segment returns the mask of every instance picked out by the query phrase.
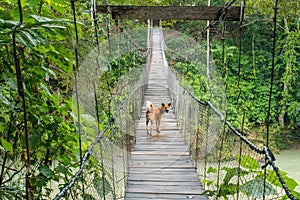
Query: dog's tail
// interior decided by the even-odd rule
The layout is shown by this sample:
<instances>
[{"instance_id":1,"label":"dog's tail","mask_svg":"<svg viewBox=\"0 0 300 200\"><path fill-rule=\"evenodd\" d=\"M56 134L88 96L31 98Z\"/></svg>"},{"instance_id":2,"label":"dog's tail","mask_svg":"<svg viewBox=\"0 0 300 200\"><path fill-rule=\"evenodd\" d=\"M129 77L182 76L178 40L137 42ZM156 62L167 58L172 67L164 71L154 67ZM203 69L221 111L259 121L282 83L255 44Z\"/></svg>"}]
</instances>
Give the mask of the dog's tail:
<instances>
[{"instance_id":1,"label":"dog's tail","mask_svg":"<svg viewBox=\"0 0 300 200\"><path fill-rule=\"evenodd\" d=\"M154 106L152 102L148 101L146 101L146 111L148 112L152 112L154 108Z\"/></svg>"}]
</instances>

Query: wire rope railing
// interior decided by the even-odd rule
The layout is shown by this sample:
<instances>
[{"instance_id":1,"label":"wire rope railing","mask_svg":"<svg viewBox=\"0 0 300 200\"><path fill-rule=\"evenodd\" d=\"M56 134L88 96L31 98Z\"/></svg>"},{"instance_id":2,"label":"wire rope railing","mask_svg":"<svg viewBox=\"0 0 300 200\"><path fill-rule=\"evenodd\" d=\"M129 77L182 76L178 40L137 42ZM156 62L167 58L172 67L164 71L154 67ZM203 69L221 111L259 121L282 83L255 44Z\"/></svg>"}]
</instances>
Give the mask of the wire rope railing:
<instances>
[{"instance_id":1,"label":"wire rope railing","mask_svg":"<svg viewBox=\"0 0 300 200\"><path fill-rule=\"evenodd\" d=\"M105 49L102 43L102 50L97 49L87 56L87 62L82 62L82 67L78 82L78 103L76 100L74 108L76 109L77 102L81 113L82 135L82 141L84 145L90 144L83 156L82 161L77 172L74 167L75 174L70 182L63 187L54 199L122 199L124 196L128 173L128 165L130 158L130 152L135 142L135 133L136 123L141 112L141 107L145 90L147 86L148 70L148 66L151 55L151 49L147 46L147 52L140 46L151 45L151 41L144 41L152 31L147 29L122 32L110 37L109 48ZM97 80L107 70L111 70L113 66L107 68L108 62L114 61L120 65L120 54L126 52L133 55L133 68L118 79L118 84L113 87L109 93L103 93L99 88L99 84ZM110 96L111 118L105 123L101 114L99 96L106 94ZM142 55L145 59L147 56L147 63L138 66L136 59ZM136 35L137 33L140 37L133 37L129 34ZM83 180L78 179L83 174ZM107 55L111 55L108 61ZM92 71L95 74L87 74ZM95 62L91 60L96 58ZM100 120L101 116L102 122Z\"/></svg>"},{"instance_id":2,"label":"wire rope railing","mask_svg":"<svg viewBox=\"0 0 300 200\"><path fill-rule=\"evenodd\" d=\"M86 140L93 142L83 156L82 163L79 169L69 184L68 184L58 193L54 199L79 199L83 198L106 199L121 199L124 195L129 161L131 148L135 141L135 122L141 111L142 98L145 91L145 84L147 69L145 68L139 77L139 81L132 85L132 93L123 101L118 103L118 108L111 119L106 124L105 128L100 132L95 132L95 140L93 137L87 138L83 135L83 141L87 142ZM86 191L83 191L76 185L80 181L78 179L83 172L84 172L83 184ZM92 167L96 168L91 172ZM83 116L87 116L85 113ZM91 121L93 118L89 118Z\"/></svg>"},{"instance_id":3,"label":"wire rope railing","mask_svg":"<svg viewBox=\"0 0 300 200\"><path fill-rule=\"evenodd\" d=\"M223 107L214 107L215 101L213 103L209 101L202 101L195 97L191 91L178 79L178 75L171 66L169 67L168 76L169 93L171 94L173 107L179 121L179 125L186 142L190 148L190 152L206 192L212 199L218 198L241 199L279 199L284 198L297 199L288 188L285 181L288 177L282 178L283 174L275 164L275 157L270 149L261 142L253 143L245 136L228 122L225 117L219 109ZM166 57L164 61L168 66Z\"/></svg>"},{"instance_id":4,"label":"wire rope railing","mask_svg":"<svg viewBox=\"0 0 300 200\"><path fill-rule=\"evenodd\" d=\"M252 196L258 199L262 198L267 199L281 198L286 195L291 199L296 199L288 188L278 169L275 164L275 158L270 149L262 144L254 144L231 125L228 121L224 121L223 115L209 102L203 102L194 97L187 88L183 87L176 77L175 73L169 67L169 89L172 96L174 108L179 120L179 125L184 136L185 140L189 147L200 177L203 182L206 191L211 195L215 197L228 196L235 198L240 190L239 199L247 199ZM263 176L265 167L267 171L266 181L267 183L264 189L264 181ZM224 140L218 139L224 126L225 130ZM221 180L219 185L214 181L218 179ZM218 150L222 151L219 159ZM217 165L220 164L219 173Z\"/></svg>"}]
</instances>

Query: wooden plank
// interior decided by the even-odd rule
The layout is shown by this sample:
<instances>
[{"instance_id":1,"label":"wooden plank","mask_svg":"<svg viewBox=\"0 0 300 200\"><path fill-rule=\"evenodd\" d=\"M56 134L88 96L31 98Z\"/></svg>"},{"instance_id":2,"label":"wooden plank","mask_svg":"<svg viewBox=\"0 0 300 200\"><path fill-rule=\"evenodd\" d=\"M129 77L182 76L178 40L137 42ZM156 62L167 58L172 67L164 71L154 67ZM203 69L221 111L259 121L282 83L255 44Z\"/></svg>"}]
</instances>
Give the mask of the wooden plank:
<instances>
[{"instance_id":1,"label":"wooden plank","mask_svg":"<svg viewBox=\"0 0 300 200\"><path fill-rule=\"evenodd\" d=\"M150 168L137 168L133 170L132 173L140 173L149 172L150 169L152 171L150 172L157 173L164 173L169 172L176 173L174 172L178 173L185 172L194 173L194 168L166 168L148 169ZM187 179L186 181L188 181ZM197 182L199 182L198 180Z\"/></svg>"},{"instance_id":2,"label":"wooden plank","mask_svg":"<svg viewBox=\"0 0 300 200\"><path fill-rule=\"evenodd\" d=\"M187 151L190 150L186 147L174 145L171 146L161 147L161 145L151 145L145 144L143 145L135 146L134 150L132 151L172 151L170 152L177 151Z\"/></svg>"},{"instance_id":3,"label":"wooden plank","mask_svg":"<svg viewBox=\"0 0 300 200\"><path fill-rule=\"evenodd\" d=\"M163 82L165 81L165 77L164 73L156 74L155 71L165 71L160 69L154 68L151 64L150 69L150 77L157 77L155 88L151 89L148 88L141 114L142 117L137 121L136 138L136 143L131 153L129 167L128 179L125 198L126 200L161 199L167 200L170 199L186 199L186 198L206 200L208 198L204 195L200 195L203 191L200 180L196 171L193 163L189 154L189 150L178 127L178 122L172 108L169 113L163 115L163 120L161 124L161 133L157 134L155 130L155 125L151 136L147 136L145 124L145 103L146 99L150 100L157 105L166 100L172 100L164 88ZM154 60L160 60L162 55L161 53L156 53L157 58ZM156 51L160 51L162 50L155 47Z\"/></svg>"},{"instance_id":4,"label":"wooden plank","mask_svg":"<svg viewBox=\"0 0 300 200\"><path fill-rule=\"evenodd\" d=\"M157 163L156 161L156 163L138 164L139 163L131 164L129 166L130 169L139 168L147 168L151 169L155 168L155 169L159 168L166 169L166 168L170 169L174 168L173 169L183 168L187 169L185 168L190 168L195 169L195 167L193 165L184 163L178 163L174 164L174 163L171 165L166 165L166 163Z\"/></svg>"},{"instance_id":5,"label":"wooden plank","mask_svg":"<svg viewBox=\"0 0 300 200\"><path fill-rule=\"evenodd\" d=\"M219 6L163 6L115 6L111 5L113 6L109 6L113 19L142 19L140 20L148 19L161 20L159 19L172 20L219 20L220 14L223 8ZM240 21L240 7L234 6L236 7L231 7L227 10L226 15L226 20L231 21ZM108 6L97 6L97 13L108 14Z\"/></svg>"},{"instance_id":6,"label":"wooden plank","mask_svg":"<svg viewBox=\"0 0 300 200\"><path fill-rule=\"evenodd\" d=\"M181 180L186 180L199 181L199 179L196 175L196 174L189 173L189 175L182 176L181 174L176 175L172 174L166 174L162 176L163 175L149 174L132 174L130 173L128 177L128 181L130 182L131 181L165 181L163 182L170 181L174 181L178 182Z\"/></svg>"},{"instance_id":7,"label":"wooden plank","mask_svg":"<svg viewBox=\"0 0 300 200\"><path fill-rule=\"evenodd\" d=\"M201 200L207 200L207 198L203 198L203 195L197 195L179 194L161 194L159 193L155 194L147 193L143 193L141 196L141 193L135 193L131 192L126 194L125 198L129 200L146 200L150 199L161 200L171 200L184 199Z\"/></svg>"},{"instance_id":8,"label":"wooden plank","mask_svg":"<svg viewBox=\"0 0 300 200\"><path fill-rule=\"evenodd\" d=\"M180 174L180 178L181 177L180 181L177 180L175 181L168 180L168 182L170 181L175 183L180 182L184 181L185 182L189 181L195 183L199 183L198 185L200 186L200 182L198 178L194 180L184 179L182 178L188 177L192 174L194 174L194 173L190 168L189 170L185 169L178 169L180 170L174 169L174 168L170 170L162 169L163 170L157 169L145 169L139 168L139 170L135 170L135 172L130 174L140 175L141 173L144 174L151 174L151 177L155 175L160 176L170 176L176 174ZM139 181L143 181L141 180L136 180ZM198 176L194 176L192 177L196 177ZM152 184L155 185L157 184ZM149 180L148 182L150 182ZM173 184L175 185L177 184Z\"/></svg>"},{"instance_id":9,"label":"wooden plank","mask_svg":"<svg viewBox=\"0 0 300 200\"><path fill-rule=\"evenodd\" d=\"M190 159L189 157L181 155L179 156L165 156L159 155L153 156L155 155L151 156L136 155L132 155L131 158L133 161L137 160L142 162L151 161L158 161L160 160L165 162L166 163L172 163L176 161L184 160L185 161Z\"/></svg>"},{"instance_id":10,"label":"wooden plank","mask_svg":"<svg viewBox=\"0 0 300 200\"><path fill-rule=\"evenodd\" d=\"M203 190L199 190L199 188L196 184L196 186L188 186L188 187L180 185L178 186L165 186L163 187L154 185L153 187L153 185L149 187L143 187L145 186L139 187L136 186L134 187L129 188L125 191L129 192L140 193L150 193L173 194L188 194L193 195L191 194L198 195L199 195L203 193Z\"/></svg>"},{"instance_id":11,"label":"wooden plank","mask_svg":"<svg viewBox=\"0 0 300 200\"><path fill-rule=\"evenodd\" d=\"M158 193L154 194L144 193L143 194L139 193L135 193L131 192L132 193L127 193L125 197L128 200L146 200L150 199L161 200L174 200L183 199L200 200L207 200L207 198L204 198L203 195L197 195L179 194L162 194Z\"/></svg>"},{"instance_id":12,"label":"wooden plank","mask_svg":"<svg viewBox=\"0 0 300 200\"><path fill-rule=\"evenodd\" d=\"M159 156L171 156L169 155L175 156L173 155L177 156L181 156L183 155L185 156L189 156L189 152L168 152L152 151L135 151L130 154L135 155L144 155Z\"/></svg>"}]
</instances>

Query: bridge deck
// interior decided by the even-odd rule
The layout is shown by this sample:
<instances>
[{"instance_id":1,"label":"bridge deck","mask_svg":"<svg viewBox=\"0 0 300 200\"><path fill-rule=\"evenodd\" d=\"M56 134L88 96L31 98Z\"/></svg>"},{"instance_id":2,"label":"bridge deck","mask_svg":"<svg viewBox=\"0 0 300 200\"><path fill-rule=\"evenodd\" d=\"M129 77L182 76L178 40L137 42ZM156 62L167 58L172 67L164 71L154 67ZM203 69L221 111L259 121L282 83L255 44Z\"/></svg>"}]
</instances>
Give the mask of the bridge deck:
<instances>
[{"instance_id":1,"label":"bridge deck","mask_svg":"<svg viewBox=\"0 0 300 200\"><path fill-rule=\"evenodd\" d=\"M128 181L126 190L125 199L130 200L157 199L207 199L206 195L200 195L203 191L196 171L189 154L189 150L184 141L177 124L178 124L176 117L172 110L168 113L164 114L161 126L161 133L157 134L154 128L151 136L147 136L145 125L145 104L144 104L136 133L136 144L131 154L131 158ZM161 33L159 29L155 29L153 35L153 45L152 62L150 68L148 87L144 99L145 101L149 100L153 102L156 107L163 102L172 102L168 93L167 76L167 71L165 66L163 66L163 55L160 41Z\"/></svg>"}]
</instances>

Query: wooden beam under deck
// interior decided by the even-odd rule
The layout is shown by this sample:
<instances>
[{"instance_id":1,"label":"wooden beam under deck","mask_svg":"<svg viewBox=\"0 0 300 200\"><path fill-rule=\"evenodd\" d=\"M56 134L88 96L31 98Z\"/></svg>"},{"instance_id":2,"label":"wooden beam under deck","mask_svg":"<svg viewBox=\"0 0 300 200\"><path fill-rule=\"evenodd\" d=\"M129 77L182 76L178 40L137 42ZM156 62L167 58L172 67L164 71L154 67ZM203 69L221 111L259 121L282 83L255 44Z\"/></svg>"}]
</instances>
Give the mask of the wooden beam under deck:
<instances>
[{"instance_id":1,"label":"wooden beam under deck","mask_svg":"<svg viewBox=\"0 0 300 200\"><path fill-rule=\"evenodd\" d=\"M167 20L219 20L220 14L224 7L212 6L108 6L110 7L104 6L97 6L97 12L103 14L108 13L108 7L113 19L147 19L160 20L158 19ZM227 21L240 21L240 7L235 6L230 8L226 11L225 16Z\"/></svg>"}]
</instances>

